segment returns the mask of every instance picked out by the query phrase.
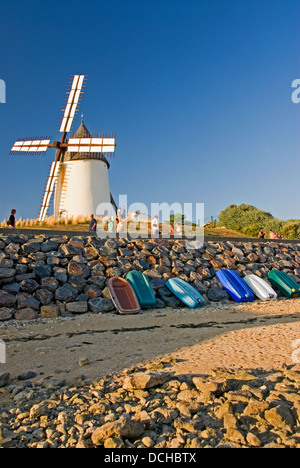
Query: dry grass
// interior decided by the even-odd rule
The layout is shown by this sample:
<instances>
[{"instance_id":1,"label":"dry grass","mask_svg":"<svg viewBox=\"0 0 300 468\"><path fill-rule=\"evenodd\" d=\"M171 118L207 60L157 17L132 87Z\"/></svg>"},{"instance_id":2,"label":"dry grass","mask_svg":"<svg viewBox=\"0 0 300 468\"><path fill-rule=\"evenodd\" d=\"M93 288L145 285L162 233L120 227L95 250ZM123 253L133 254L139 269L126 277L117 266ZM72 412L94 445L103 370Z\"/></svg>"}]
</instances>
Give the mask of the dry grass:
<instances>
[{"instance_id":1,"label":"dry grass","mask_svg":"<svg viewBox=\"0 0 300 468\"><path fill-rule=\"evenodd\" d=\"M90 221L90 217L79 216L74 218L72 217L64 218L57 220L52 216L45 219L45 221L41 222L36 219L27 219L19 218L16 222L16 229L42 229L69 230L67 229L76 230L85 230ZM5 219L0 225L1 228L5 228L8 226ZM79 226L83 229L78 229Z\"/></svg>"},{"instance_id":2,"label":"dry grass","mask_svg":"<svg viewBox=\"0 0 300 468\"><path fill-rule=\"evenodd\" d=\"M239 238L251 237L249 236L236 231L221 227L205 227L205 236L225 237L241 237Z\"/></svg>"},{"instance_id":3,"label":"dry grass","mask_svg":"<svg viewBox=\"0 0 300 468\"><path fill-rule=\"evenodd\" d=\"M25 219L21 218L16 221L16 229L31 229L63 231L75 231L84 232L88 231L88 226L90 221L90 217L86 216L70 217L57 220L52 215L41 222L35 219ZM244 235L238 232L223 228L214 227L210 225L205 227L204 232L207 237L215 236L222 237L244 237ZM151 234L151 223L147 221L141 221L139 224L139 232ZM98 229L107 230L107 219L97 218L98 225ZM128 232L132 231L136 233L136 229L132 226L132 222L127 223ZM6 219L0 224L0 228L7 228ZM192 235L192 229L191 227L187 229L186 235ZM167 231L169 229L164 223L164 227ZM197 232L199 234L199 227ZM163 227L161 224L161 230Z\"/></svg>"}]
</instances>

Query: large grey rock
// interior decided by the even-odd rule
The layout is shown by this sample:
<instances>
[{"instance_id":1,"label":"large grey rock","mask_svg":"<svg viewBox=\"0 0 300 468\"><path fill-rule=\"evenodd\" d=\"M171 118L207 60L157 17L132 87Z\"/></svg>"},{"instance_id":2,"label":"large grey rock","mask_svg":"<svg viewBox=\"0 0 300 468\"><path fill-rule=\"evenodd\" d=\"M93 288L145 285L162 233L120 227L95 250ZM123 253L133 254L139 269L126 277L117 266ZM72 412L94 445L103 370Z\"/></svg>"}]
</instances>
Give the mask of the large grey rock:
<instances>
[{"instance_id":1,"label":"large grey rock","mask_svg":"<svg viewBox=\"0 0 300 468\"><path fill-rule=\"evenodd\" d=\"M13 307L17 301L16 296L15 296L4 291L0 290L0 307Z\"/></svg>"},{"instance_id":2,"label":"large grey rock","mask_svg":"<svg viewBox=\"0 0 300 468\"><path fill-rule=\"evenodd\" d=\"M162 295L161 298L161 299L165 304L168 307L173 308L177 308L181 306L182 304L181 302L177 297L173 296L166 296Z\"/></svg>"},{"instance_id":3,"label":"large grey rock","mask_svg":"<svg viewBox=\"0 0 300 468\"><path fill-rule=\"evenodd\" d=\"M41 318L56 318L60 315L60 311L59 307L55 304L51 303L52 304L48 304L41 307Z\"/></svg>"},{"instance_id":4,"label":"large grey rock","mask_svg":"<svg viewBox=\"0 0 300 468\"><path fill-rule=\"evenodd\" d=\"M30 308L37 311L38 309L39 311L39 305L40 305L39 301L29 294L24 292L17 295L17 305L19 310L23 309Z\"/></svg>"},{"instance_id":5,"label":"large grey rock","mask_svg":"<svg viewBox=\"0 0 300 468\"><path fill-rule=\"evenodd\" d=\"M8 385L10 380L10 374L8 373L0 373L0 388L4 387Z\"/></svg>"},{"instance_id":6,"label":"large grey rock","mask_svg":"<svg viewBox=\"0 0 300 468\"><path fill-rule=\"evenodd\" d=\"M76 255L80 255L82 251L83 250L79 247L74 246L76 245L66 244L62 244L59 248L59 252L61 252L64 256L68 257L72 257Z\"/></svg>"},{"instance_id":7,"label":"large grey rock","mask_svg":"<svg viewBox=\"0 0 300 468\"><path fill-rule=\"evenodd\" d=\"M23 280L20 284L21 290L27 293L31 293L35 292L39 287L39 284L33 279L25 279L27 280Z\"/></svg>"},{"instance_id":8,"label":"large grey rock","mask_svg":"<svg viewBox=\"0 0 300 468\"><path fill-rule=\"evenodd\" d=\"M86 265L82 263L74 262L76 261L71 260L68 265L68 273L72 278L72 276L75 277L82 276L85 278L87 278L90 274L90 268Z\"/></svg>"},{"instance_id":9,"label":"large grey rock","mask_svg":"<svg viewBox=\"0 0 300 468\"><path fill-rule=\"evenodd\" d=\"M22 251L26 254L36 253L37 252L41 250L41 244L42 242L31 241L27 242L29 243L23 244L22 249Z\"/></svg>"},{"instance_id":10,"label":"large grey rock","mask_svg":"<svg viewBox=\"0 0 300 468\"><path fill-rule=\"evenodd\" d=\"M52 301L53 297L53 293L50 291L46 289L40 289L36 291L35 296L35 297L41 304L46 305L50 303Z\"/></svg>"},{"instance_id":11,"label":"large grey rock","mask_svg":"<svg viewBox=\"0 0 300 468\"><path fill-rule=\"evenodd\" d=\"M82 292L86 286L86 282L84 278L81 276L74 276L70 278L68 282L71 286L80 292Z\"/></svg>"},{"instance_id":12,"label":"large grey rock","mask_svg":"<svg viewBox=\"0 0 300 468\"><path fill-rule=\"evenodd\" d=\"M37 278L41 278L39 279L51 277L52 269L50 265L44 265L42 266L38 266L34 267L33 271Z\"/></svg>"},{"instance_id":13,"label":"large grey rock","mask_svg":"<svg viewBox=\"0 0 300 468\"><path fill-rule=\"evenodd\" d=\"M41 246L41 251L44 252L56 251L59 247L60 244L57 242L49 240L46 240Z\"/></svg>"},{"instance_id":14,"label":"large grey rock","mask_svg":"<svg viewBox=\"0 0 300 468\"><path fill-rule=\"evenodd\" d=\"M18 294L20 291L20 287L19 283L9 283L11 284L4 285L2 289L4 291L10 294Z\"/></svg>"},{"instance_id":15,"label":"large grey rock","mask_svg":"<svg viewBox=\"0 0 300 468\"><path fill-rule=\"evenodd\" d=\"M38 317L38 313L34 310L30 308L25 308L15 312L14 316L15 320L23 321L24 320L33 320L37 318Z\"/></svg>"},{"instance_id":16,"label":"large grey rock","mask_svg":"<svg viewBox=\"0 0 300 468\"><path fill-rule=\"evenodd\" d=\"M225 299L229 299L229 296L227 292L223 289L215 287L213 287L209 289L207 293L207 296L210 301L215 301L217 302Z\"/></svg>"},{"instance_id":17,"label":"large grey rock","mask_svg":"<svg viewBox=\"0 0 300 468\"><path fill-rule=\"evenodd\" d=\"M44 289L46 289L52 292L56 292L55 291L58 287L59 284L56 278L50 277L52 278L42 278L41 281L41 287Z\"/></svg>"},{"instance_id":18,"label":"large grey rock","mask_svg":"<svg viewBox=\"0 0 300 468\"><path fill-rule=\"evenodd\" d=\"M74 287L67 283L60 288L57 289L55 293L55 297L57 301L58 300L64 302L70 302L76 298L78 294L78 292Z\"/></svg>"},{"instance_id":19,"label":"large grey rock","mask_svg":"<svg viewBox=\"0 0 300 468\"><path fill-rule=\"evenodd\" d=\"M0 268L0 279L6 278L10 278L14 276L15 276L16 272L14 268Z\"/></svg>"},{"instance_id":20,"label":"large grey rock","mask_svg":"<svg viewBox=\"0 0 300 468\"><path fill-rule=\"evenodd\" d=\"M112 300L106 298L100 297L96 297L98 298L91 299L88 304L89 306L90 311L94 313L102 313L109 312L115 310L115 307L112 301Z\"/></svg>"},{"instance_id":21,"label":"large grey rock","mask_svg":"<svg viewBox=\"0 0 300 468\"><path fill-rule=\"evenodd\" d=\"M10 320L13 316L14 309L3 307L4 308L0 308L0 322Z\"/></svg>"},{"instance_id":22,"label":"large grey rock","mask_svg":"<svg viewBox=\"0 0 300 468\"><path fill-rule=\"evenodd\" d=\"M67 311L75 314L86 313L88 310L88 303L85 301L79 301L75 302L67 303L66 308Z\"/></svg>"}]
</instances>

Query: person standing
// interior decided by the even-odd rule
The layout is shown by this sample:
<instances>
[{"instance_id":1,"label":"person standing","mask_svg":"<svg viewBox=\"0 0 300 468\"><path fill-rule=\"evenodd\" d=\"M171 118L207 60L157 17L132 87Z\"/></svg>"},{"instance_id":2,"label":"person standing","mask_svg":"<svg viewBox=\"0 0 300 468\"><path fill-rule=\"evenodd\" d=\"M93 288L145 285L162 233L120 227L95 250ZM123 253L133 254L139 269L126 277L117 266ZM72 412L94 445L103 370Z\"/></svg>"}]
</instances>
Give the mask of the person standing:
<instances>
[{"instance_id":1,"label":"person standing","mask_svg":"<svg viewBox=\"0 0 300 468\"><path fill-rule=\"evenodd\" d=\"M124 207L125 206L121 206L120 218L120 222L124 225L126 221L126 211Z\"/></svg>"},{"instance_id":2,"label":"person standing","mask_svg":"<svg viewBox=\"0 0 300 468\"><path fill-rule=\"evenodd\" d=\"M169 228L169 232L170 236L174 236L174 228L172 224L170 222Z\"/></svg>"},{"instance_id":3,"label":"person standing","mask_svg":"<svg viewBox=\"0 0 300 468\"><path fill-rule=\"evenodd\" d=\"M159 222L158 217L159 216L155 215L151 222L152 232L153 235L159 234Z\"/></svg>"},{"instance_id":4,"label":"person standing","mask_svg":"<svg viewBox=\"0 0 300 468\"><path fill-rule=\"evenodd\" d=\"M175 230L175 232L178 237L182 237L182 226L178 223L176 223Z\"/></svg>"},{"instance_id":5,"label":"person standing","mask_svg":"<svg viewBox=\"0 0 300 468\"><path fill-rule=\"evenodd\" d=\"M97 223L96 218L95 220L93 213L90 218L91 218L91 220L89 224L89 231L92 232L96 232L97 228Z\"/></svg>"},{"instance_id":6,"label":"person standing","mask_svg":"<svg viewBox=\"0 0 300 468\"><path fill-rule=\"evenodd\" d=\"M7 223L9 227L10 228L11 228L15 229L16 223L15 217L16 213L16 211L17 210L13 209L11 210L11 214L7 222Z\"/></svg>"},{"instance_id":7,"label":"person standing","mask_svg":"<svg viewBox=\"0 0 300 468\"><path fill-rule=\"evenodd\" d=\"M114 217L111 217L110 221L108 225L108 232L113 233L115 233L116 230L115 225Z\"/></svg>"}]
</instances>

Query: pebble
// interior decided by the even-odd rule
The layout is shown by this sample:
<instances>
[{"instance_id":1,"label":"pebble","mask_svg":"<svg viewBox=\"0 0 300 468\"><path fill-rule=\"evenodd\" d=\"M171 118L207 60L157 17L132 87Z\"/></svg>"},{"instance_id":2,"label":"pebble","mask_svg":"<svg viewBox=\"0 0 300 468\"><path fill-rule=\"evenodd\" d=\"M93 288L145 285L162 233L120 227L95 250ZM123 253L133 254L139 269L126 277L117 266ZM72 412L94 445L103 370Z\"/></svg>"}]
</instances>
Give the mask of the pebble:
<instances>
[{"instance_id":1,"label":"pebble","mask_svg":"<svg viewBox=\"0 0 300 468\"><path fill-rule=\"evenodd\" d=\"M300 418L299 405L300 373L291 368L283 368L279 371L220 369L205 376L169 375L165 370L152 372L149 381L149 372L142 367L134 367L117 374L104 376L101 380L88 383L83 378L76 384L67 385L63 379L46 380L27 387L19 381L11 381L9 375L0 374L0 402L5 399L5 407L0 403L1 422L0 427L0 446L15 448L37 448L44 447L67 448L173 448L202 448L231 447L235 448L284 447L300 448ZM286 389L284 395L275 391L279 384ZM210 389L210 402L202 396ZM258 384L266 389L262 394L257 392ZM184 401L177 398L185 391Z\"/></svg>"}]
</instances>

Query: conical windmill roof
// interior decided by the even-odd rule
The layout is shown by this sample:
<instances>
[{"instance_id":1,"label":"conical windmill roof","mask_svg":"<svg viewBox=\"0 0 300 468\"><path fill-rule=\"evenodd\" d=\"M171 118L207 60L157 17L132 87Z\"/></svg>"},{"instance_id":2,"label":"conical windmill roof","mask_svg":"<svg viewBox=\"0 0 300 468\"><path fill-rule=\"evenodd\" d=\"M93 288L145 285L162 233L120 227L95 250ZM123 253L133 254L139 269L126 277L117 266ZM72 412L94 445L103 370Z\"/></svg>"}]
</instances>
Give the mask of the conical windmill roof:
<instances>
[{"instance_id":1,"label":"conical windmill roof","mask_svg":"<svg viewBox=\"0 0 300 468\"><path fill-rule=\"evenodd\" d=\"M89 132L85 125L84 125L83 121L82 121L78 129L74 135L73 138L90 138L92 136Z\"/></svg>"},{"instance_id":2,"label":"conical windmill roof","mask_svg":"<svg viewBox=\"0 0 300 468\"><path fill-rule=\"evenodd\" d=\"M102 153L85 153L79 152L75 153L71 152L66 152L64 156L64 162L68 161L72 161L86 159L95 159L100 160L106 163L109 169L110 165L105 157ZM73 138L92 138L92 136L85 125L84 124L82 119L80 126L72 137Z\"/></svg>"}]
</instances>

